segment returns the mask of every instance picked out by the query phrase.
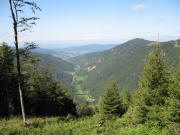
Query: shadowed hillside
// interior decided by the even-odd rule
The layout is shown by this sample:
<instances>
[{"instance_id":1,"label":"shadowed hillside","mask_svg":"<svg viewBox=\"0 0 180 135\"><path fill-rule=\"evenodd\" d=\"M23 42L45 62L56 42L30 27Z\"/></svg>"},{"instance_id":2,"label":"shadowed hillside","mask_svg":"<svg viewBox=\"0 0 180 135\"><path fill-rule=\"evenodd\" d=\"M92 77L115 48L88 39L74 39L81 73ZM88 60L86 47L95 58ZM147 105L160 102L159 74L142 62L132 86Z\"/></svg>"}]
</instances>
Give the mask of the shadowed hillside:
<instances>
[{"instance_id":1,"label":"shadowed hillside","mask_svg":"<svg viewBox=\"0 0 180 135\"><path fill-rule=\"evenodd\" d=\"M129 88L133 90L137 88L139 75L141 75L145 61L150 50L155 47L156 43L156 42L146 40L142 39L134 39L129 41L104 52L95 53L91 53L76 57L71 59L71 62L75 64L76 68L76 74L79 76L83 76L87 75L88 76L86 80L82 83L81 82L82 88L82 90L89 90L91 95L97 99L98 99L98 97L102 95L104 89L110 81L115 80L116 80L121 88L125 89ZM171 64L176 63L177 63L178 56L180 55L180 50L179 43L180 45L180 40L175 41L161 42L161 46L168 58L171 63Z\"/></svg>"}]
</instances>

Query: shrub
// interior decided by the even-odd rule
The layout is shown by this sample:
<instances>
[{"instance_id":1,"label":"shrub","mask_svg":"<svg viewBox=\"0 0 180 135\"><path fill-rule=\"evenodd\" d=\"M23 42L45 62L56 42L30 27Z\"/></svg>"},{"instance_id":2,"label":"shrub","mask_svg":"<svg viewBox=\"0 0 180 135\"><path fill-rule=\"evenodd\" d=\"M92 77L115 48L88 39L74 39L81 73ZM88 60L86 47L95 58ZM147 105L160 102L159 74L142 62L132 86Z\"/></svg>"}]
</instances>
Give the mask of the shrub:
<instances>
[{"instance_id":1,"label":"shrub","mask_svg":"<svg viewBox=\"0 0 180 135\"><path fill-rule=\"evenodd\" d=\"M94 113L93 108L89 106L86 104L82 104L80 108L80 110L79 115L82 116L90 116L94 115Z\"/></svg>"}]
</instances>

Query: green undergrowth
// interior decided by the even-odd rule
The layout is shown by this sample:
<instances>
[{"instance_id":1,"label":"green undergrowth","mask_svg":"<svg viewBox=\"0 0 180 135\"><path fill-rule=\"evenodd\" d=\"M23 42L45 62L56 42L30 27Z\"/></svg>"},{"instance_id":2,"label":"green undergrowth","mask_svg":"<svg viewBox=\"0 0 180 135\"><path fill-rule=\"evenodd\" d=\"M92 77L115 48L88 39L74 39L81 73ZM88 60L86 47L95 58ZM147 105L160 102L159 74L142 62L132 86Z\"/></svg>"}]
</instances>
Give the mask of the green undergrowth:
<instances>
[{"instance_id":1,"label":"green undergrowth","mask_svg":"<svg viewBox=\"0 0 180 135\"><path fill-rule=\"evenodd\" d=\"M176 133L171 133L171 128L175 128L170 126L169 126L163 129L161 129L157 126L150 126L149 124L139 125L124 126L122 120L119 118L115 120L108 120L102 119L99 115L95 115L97 116L82 118L74 119L70 117L66 118L59 117L45 118L31 118L29 121L31 122L30 126L24 126L22 120L18 118L14 118L9 120L1 120L0 123L0 135L172 135L176 135Z\"/></svg>"}]
</instances>

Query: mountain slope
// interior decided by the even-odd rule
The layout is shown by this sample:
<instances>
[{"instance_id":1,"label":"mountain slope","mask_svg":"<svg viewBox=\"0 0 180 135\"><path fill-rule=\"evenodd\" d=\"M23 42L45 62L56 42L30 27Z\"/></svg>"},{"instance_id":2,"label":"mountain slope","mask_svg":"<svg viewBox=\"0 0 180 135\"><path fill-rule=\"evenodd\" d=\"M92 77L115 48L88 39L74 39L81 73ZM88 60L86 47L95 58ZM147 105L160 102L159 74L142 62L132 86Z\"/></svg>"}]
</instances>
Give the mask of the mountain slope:
<instances>
[{"instance_id":1,"label":"mountain slope","mask_svg":"<svg viewBox=\"0 0 180 135\"><path fill-rule=\"evenodd\" d=\"M97 100L103 93L103 91L106 86L110 81L115 80L118 82L119 86L123 89L128 87L133 90L137 88L138 84L138 79L143 70L143 66L146 60L148 54L151 49L154 48L156 43L152 41L148 41L143 39L134 39L111 49L103 52L96 53L83 55L72 59L71 60L76 66L76 74L79 76L88 76L87 79L82 82L81 85L82 90L87 91L87 90L91 93L89 94L96 98ZM169 57L169 61L176 61L173 63L177 63L178 56L180 55L180 40L176 40L178 41L172 41L160 43L162 48Z\"/></svg>"},{"instance_id":2,"label":"mountain slope","mask_svg":"<svg viewBox=\"0 0 180 135\"><path fill-rule=\"evenodd\" d=\"M47 67L49 65L52 70L53 76L55 80L56 78L56 80L64 85L70 89L71 89L70 85L68 85L72 83L72 75L71 75L65 72L70 71L74 70L73 69L73 65L72 64L65 61L60 58L55 57L47 54L34 53L32 54L35 58L36 57L40 58L40 61L36 64L43 66L43 67Z\"/></svg>"},{"instance_id":3,"label":"mountain slope","mask_svg":"<svg viewBox=\"0 0 180 135\"><path fill-rule=\"evenodd\" d=\"M90 45L78 46L77 46L66 48L61 49L62 51L66 52L70 52L77 53L75 52L83 54L93 52L98 52L110 49L111 48L115 46L113 45L106 45L92 44L88 44Z\"/></svg>"}]
</instances>

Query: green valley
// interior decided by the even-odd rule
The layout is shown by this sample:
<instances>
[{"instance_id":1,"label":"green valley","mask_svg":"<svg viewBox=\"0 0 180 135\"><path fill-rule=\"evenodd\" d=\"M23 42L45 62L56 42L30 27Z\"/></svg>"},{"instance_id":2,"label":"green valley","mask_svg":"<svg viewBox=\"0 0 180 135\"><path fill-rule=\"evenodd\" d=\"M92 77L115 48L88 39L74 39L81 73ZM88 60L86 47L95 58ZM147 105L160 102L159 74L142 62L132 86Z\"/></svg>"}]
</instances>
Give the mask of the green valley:
<instances>
[{"instance_id":1,"label":"green valley","mask_svg":"<svg viewBox=\"0 0 180 135\"><path fill-rule=\"evenodd\" d=\"M116 81L121 89L122 94L126 89L130 89L132 92L137 89L139 77L142 73L144 64L146 61L147 56L150 50L156 46L156 42L146 40L142 39L134 39L127 42L105 51L89 53L70 58L68 63L60 58L51 56L53 53L51 55L38 53L34 54L35 57L39 57L42 59L39 64L43 66L50 64L52 64L52 70L56 80L68 87L71 93L75 98L78 103L87 102L91 104L97 103L107 85L112 81ZM162 41L161 46L167 56L169 61L172 65L176 65L180 52L179 43L180 45L180 40L173 41L163 42Z\"/></svg>"},{"instance_id":2,"label":"green valley","mask_svg":"<svg viewBox=\"0 0 180 135\"><path fill-rule=\"evenodd\" d=\"M1 17L0 26L0 135L180 135L180 22L179 11L180 0L81 0L55 0L51 1L35 0L0 0L0 13Z\"/></svg>"},{"instance_id":3,"label":"green valley","mask_svg":"<svg viewBox=\"0 0 180 135\"><path fill-rule=\"evenodd\" d=\"M89 94L91 95L98 101L99 97L103 94L103 91L107 84L114 80L118 82L119 87L123 90L121 92L125 91L127 89L131 89L133 92L136 88L137 90L138 83L138 79L141 74L143 70L143 67L149 52L152 49L156 46L156 42L146 40L142 39L134 39L106 51L95 53L91 53L75 57L70 59L70 60L74 65L76 67L75 70L76 75L81 76L88 76L85 81L84 79L82 83L78 84L78 87L80 87L84 90L88 89L89 90ZM172 65L176 65L180 52L180 48L176 46L180 44L180 40L175 41L161 42L161 46L168 58L168 60Z\"/></svg>"},{"instance_id":4,"label":"green valley","mask_svg":"<svg viewBox=\"0 0 180 135\"><path fill-rule=\"evenodd\" d=\"M49 54L34 53L33 55L36 57L40 57L41 61L37 65L47 66L49 63L52 67L53 77L59 82L63 84L68 88L70 92L75 98L78 103L86 102L92 104L97 103L102 95L104 90L111 81L116 81L121 89L122 94L126 89L130 89L132 92L136 90L138 86L139 77L143 71L143 67L149 52L152 49L156 46L156 42L142 39L134 39L129 41L114 47L114 48L105 51L89 53L70 58L68 59L69 63L57 57L54 57L54 53L47 55ZM178 57L180 53L180 47L179 49L180 40L173 41L163 42L162 41L161 46L168 58L169 63L175 66L178 61Z\"/></svg>"}]
</instances>

